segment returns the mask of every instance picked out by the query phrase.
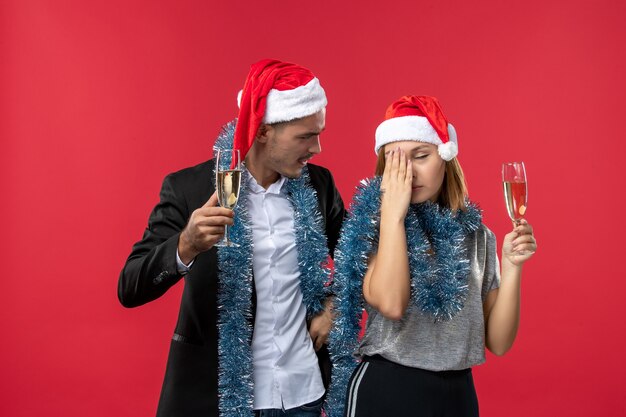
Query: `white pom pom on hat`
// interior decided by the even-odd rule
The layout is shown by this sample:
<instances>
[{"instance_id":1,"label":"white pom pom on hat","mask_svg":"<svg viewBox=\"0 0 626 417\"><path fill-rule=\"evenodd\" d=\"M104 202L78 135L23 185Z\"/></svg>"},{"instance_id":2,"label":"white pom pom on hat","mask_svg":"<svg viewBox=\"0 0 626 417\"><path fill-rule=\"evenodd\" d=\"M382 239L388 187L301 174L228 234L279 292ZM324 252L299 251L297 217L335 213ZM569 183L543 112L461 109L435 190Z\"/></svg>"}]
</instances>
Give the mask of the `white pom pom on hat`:
<instances>
[{"instance_id":1,"label":"white pom pom on hat","mask_svg":"<svg viewBox=\"0 0 626 417\"><path fill-rule=\"evenodd\" d=\"M438 152L442 159L449 161L458 155L458 146L456 130L447 120L436 98L428 96L403 96L389 106L386 112L385 119L378 127L376 131L375 151L377 154L381 147L389 143L400 141L414 141L430 143L438 146Z\"/></svg>"}]
</instances>

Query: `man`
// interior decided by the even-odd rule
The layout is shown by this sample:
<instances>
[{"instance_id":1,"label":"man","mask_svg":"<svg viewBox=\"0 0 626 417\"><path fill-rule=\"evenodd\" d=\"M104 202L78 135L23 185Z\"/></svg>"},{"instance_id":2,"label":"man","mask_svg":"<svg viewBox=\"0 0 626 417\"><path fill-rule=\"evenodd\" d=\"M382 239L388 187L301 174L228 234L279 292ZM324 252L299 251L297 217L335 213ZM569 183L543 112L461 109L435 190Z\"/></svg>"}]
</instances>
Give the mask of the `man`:
<instances>
[{"instance_id":1,"label":"man","mask_svg":"<svg viewBox=\"0 0 626 417\"><path fill-rule=\"evenodd\" d=\"M310 158L321 151L319 137L325 126L326 96L316 77L305 67L273 60L262 60L252 66L241 94L238 120L225 126L216 143L216 148L238 148L245 162L240 199L235 211L216 206L214 160L168 175L163 183L159 202L152 212L142 240L135 244L119 278L118 297L125 307L138 306L158 298L184 276L185 283L176 330L173 336L157 415L190 417L256 415L319 416L329 370L328 354L324 345L331 323L326 260L334 249L345 212L342 200L327 169L307 163ZM227 224L230 239L240 244L237 248L213 246L222 238Z\"/></svg>"}]
</instances>

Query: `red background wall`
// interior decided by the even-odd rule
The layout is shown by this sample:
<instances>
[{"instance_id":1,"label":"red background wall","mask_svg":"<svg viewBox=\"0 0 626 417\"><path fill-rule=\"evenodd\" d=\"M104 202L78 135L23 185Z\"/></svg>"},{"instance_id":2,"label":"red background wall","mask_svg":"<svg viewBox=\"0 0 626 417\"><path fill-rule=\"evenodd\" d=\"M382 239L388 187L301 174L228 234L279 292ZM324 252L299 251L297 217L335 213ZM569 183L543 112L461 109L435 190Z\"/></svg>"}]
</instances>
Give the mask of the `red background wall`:
<instances>
[{"instance_id":1,"label":"red background wall","mask_svg":"<svg viewBox=\"0 0 626 417\"><path fill-rule=\"evenodd\" d=\"M162 178L168 173L207 159L219 126L236 115L235 97L252 62L267 56L309 65L322 81L330 100L322 154L314 161L332 168L344 199L348 202L359 179L373 173L373 135L387 105L403 93L436 95L459 132L460 158L469 181L471 197L482 204L486 222L500 238L510 228L501 193L500 163L510 160L525 160L529 179L529 220L535 227L540 250L524 271L522 324L516 346L503 358L491 356L475 372L483 416L626 416L624 308L624 205L623 182L625 71L624 1L459 1L331 2L266 2L109 0L105 2L5 0L0 3L0 217L4 233L0 249L3 272L0 306L0 416L151 416L155 411L182 286L178 285L162 299L138 309L125 310L116 302L116 279L133 242L141 236L150 208L156 203Z\"/></svg>"}]
</instances>

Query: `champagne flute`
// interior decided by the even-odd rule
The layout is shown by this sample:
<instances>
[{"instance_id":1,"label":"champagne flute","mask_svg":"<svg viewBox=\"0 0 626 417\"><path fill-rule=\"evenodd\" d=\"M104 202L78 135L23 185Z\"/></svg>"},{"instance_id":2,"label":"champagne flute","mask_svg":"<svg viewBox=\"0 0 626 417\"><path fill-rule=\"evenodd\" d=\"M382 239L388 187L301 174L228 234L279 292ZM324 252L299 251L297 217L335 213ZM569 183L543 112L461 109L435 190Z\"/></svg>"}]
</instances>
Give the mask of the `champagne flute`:
<instances>
[{"instance_id":1,"label":"champagne flute","mask_svg":"<svg viewBox=\"0 0 626 417\"><path fill-rule=\"evenodd\" d=\"M519 226L521 218L523 220L527 207L527 181L525 167L523 162L511 162L502 164L502 175L505 201L508 213L515 226ZM515 251L519 255L525 255L530 252L525 250Z\"/></svg>"},{"instance_id":2,"label":"champagne flute","mask_svg":"<svg viewBox=\"0 0 626 417\"><path fill-rule=\"evenodd\" d=\"M527 207L527 185L525 167L523 162L511 162L502 164L502 176L504 191L505 201L508 213L512 221L516 226L520 224L520 220L524 217Z\"/></svg>"},{"instance_id":3,"label":"champagne flute","mask_svg":"<svg viewBox=\"0 0 626 417\"><path fill-rule=\"evenodd\" d=\"M239 195L241 183L241 163L239 150L235 149L220 149L217 154L216 163L216 186L218 202L221 207L228 208L233 210L237 203ZM239 247L239 244L230 240L228 234L228 225L225 225L224 238L215 245L219 247Z\"/></svg>"}]
</instances>

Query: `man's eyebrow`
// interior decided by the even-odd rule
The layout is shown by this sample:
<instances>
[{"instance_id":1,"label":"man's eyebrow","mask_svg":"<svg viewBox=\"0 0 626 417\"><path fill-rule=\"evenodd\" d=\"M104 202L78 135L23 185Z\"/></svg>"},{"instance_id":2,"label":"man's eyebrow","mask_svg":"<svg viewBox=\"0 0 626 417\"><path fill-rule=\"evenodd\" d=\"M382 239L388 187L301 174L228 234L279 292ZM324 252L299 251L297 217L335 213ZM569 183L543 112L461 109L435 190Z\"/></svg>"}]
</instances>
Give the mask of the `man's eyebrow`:
<instances>
[{"instance_id":1,"label":"man's eyebrow","mask_svg":"<svg viewBox=\"0 0 626 417\"><path fill-rule=\"evenodd\" d=\"M324 128L318 131L307 131L297 135L297 136L302 137L306 137L315 136L320 134L326 129Z\"/></svg>"}]
</instances>

